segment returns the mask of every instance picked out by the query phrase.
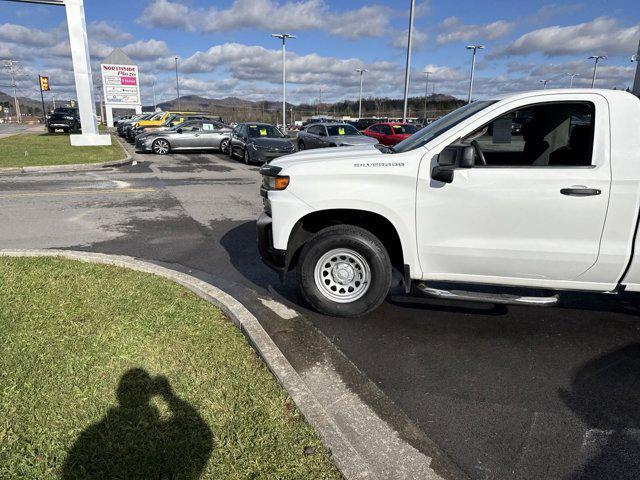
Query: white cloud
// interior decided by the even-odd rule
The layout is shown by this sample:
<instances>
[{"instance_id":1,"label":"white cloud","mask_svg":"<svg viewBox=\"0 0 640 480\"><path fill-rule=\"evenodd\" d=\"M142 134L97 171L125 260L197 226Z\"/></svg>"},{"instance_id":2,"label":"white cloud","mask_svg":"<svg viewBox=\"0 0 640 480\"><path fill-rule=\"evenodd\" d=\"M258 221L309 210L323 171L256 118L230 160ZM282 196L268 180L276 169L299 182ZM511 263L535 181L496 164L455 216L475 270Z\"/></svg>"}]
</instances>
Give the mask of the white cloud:
<instances>
[{"instance_id":1,"label":"white cloud","mask_svg":"<svg viewBox=\"0 0 640 480\"><path fill-rule=\"evenodd\" d=\"M485 24L463 24L459 18L455 17L447 17L440 25L442 33L438 35L436 40L438 44L442 44L467 41L485 41L497 39L511 32L516 24L501 20Z\"/></svg>"},{"instance_id":2,"label":"white cloud","mask_svg":"<svg viewBox=\"0 0 640 480\"><path fill-rule=\"evenodd\" d=\"M165 42L152 39L151 40L145 41L140 40L134 43L127 45L121 48L125 53L134 59L145 60L153 60L171 54Z\"/></svg>"},{"instance_id":3,"label":"white cloud","mask_svg":"<svg viewBox=\"0 0 640 480\"><path fill-rule=\"evenodd\" d=\"M29 46L49 46L57 40L58 36L56 31L52 30L46 31L38 29L28 28L21 25L11 24L6 23L1 25L0 26L0 41L4 41Z\"/></svg>"},{"instance_id":4,"label":"white cloud","mask_svg":"<svg viewBox=\"0 0 640 480\"><path fill-rule=\"evenodd\" d=\"M406 50L407 44L408 28L403 31L399 31L391 35L391 39L389 43L392 47L397 48L402 50ZM420 50L426 43L428 39L427 33L419 29L414 27L412 41L412 51Z\"/></svg>"},{"instance_id":5,"label":"white cloud","mask_svg":"<svg viewBox=\"0 0 640 480\"><path fill-rule=\"evenodd\" d=\"M280 30L295 31L313 29L325 29L333 34L348 38L379 36L384 35L388 26L391 9L382 5L371 5L339 13L331 12L324 0L303 0L282 2L277 0L235 0L228 9L211 8L191 8L186 5L169 0L152 0L144 10L138 21L142 25L165 28L175 28L191 31L200 31L204 33L226 32L244 28L249 28L270 31Z\"/></svg>"},{"instance_id":6,"label":"white cloud","mask_svg":"<svg viewBox=\"0 0 640 480\"><path fill-rule=\"evenodd\" d=\"M130 41L134 37L129 33L105 21L95 21L88 25L88 34L90 39L101 41L113 41L117 42L124 41Z\"/></svg>"},{"instance_id":7,"label":"white cloud","mask_svg":"<svg viewBox=\"0 0 640 480\"><path fill-rule=\"evenodd\" d=\"M629 27L620 27L617 20L609 17L599 17L590 22L567 26L552 26L532 31L520 37L492 56L523 55L538 52L548 56L554 56L574 54L630 54L635 51L640 33L640 24Z\"/></svg>"}]
</instances>

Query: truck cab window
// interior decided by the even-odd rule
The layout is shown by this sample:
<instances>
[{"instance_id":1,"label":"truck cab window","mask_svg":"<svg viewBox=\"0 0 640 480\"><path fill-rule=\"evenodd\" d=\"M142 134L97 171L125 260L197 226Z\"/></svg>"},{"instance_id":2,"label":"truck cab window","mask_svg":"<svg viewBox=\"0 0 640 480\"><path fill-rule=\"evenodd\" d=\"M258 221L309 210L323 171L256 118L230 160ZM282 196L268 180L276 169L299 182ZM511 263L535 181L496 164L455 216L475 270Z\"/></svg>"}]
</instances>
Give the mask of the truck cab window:
<instances>
[{"instance_id":1,"label":"truck cab window","mask_svg":"<svg viewBox=\"0 0 640 480\"><path fill-rule=\"evenodd\" d=\"M463 144L472 145L481 151L488 167L516 167L520 166L535 167L562 166L562 167L577 166L583 167L592 165L592 158L594 134L595 106L589 102L556 102L545 104L532 105L502 115L465 138Z\"/></svg>"}]
</instances>

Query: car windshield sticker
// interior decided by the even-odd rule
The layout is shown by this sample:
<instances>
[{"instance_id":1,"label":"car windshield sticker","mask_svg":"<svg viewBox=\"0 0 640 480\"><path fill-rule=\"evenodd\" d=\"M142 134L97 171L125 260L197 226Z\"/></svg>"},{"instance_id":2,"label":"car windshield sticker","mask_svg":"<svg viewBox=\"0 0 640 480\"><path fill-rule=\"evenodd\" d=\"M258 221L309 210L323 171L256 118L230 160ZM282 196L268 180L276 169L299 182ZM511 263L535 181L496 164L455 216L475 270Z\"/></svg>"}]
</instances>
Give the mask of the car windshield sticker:
<instances>
[{"instance_id":1,"label":"car windshield sticker","mask_svg":"<svg viewBox=\"0 0 640 480\"><path fill-rule=\"evenodd\" d=\"M260 129L260 135L262 136L266 136L267 134L267 129Z\"/></svg>"},{"instance_id":2,"label":"car windshield sticker","mask_svg":"<svg viewBox=\"0 0 640 480\"><path fill-rule=\"evenodd\" d=\"M338 130L339 135L345 135L345 128L343 127L339 127Z\"/></svg>"},{"instance_id":3,"label":"car windshield sticker","mask_svg":"<svg viewBox=\"0 0 640 480\"><path fill-rule=\"evenodd\" d=\"M213 131L214 129L214 128L213 124L209 124L205 123L203 125L203 130L208 131Z\"/></svg>"}]
</instances>

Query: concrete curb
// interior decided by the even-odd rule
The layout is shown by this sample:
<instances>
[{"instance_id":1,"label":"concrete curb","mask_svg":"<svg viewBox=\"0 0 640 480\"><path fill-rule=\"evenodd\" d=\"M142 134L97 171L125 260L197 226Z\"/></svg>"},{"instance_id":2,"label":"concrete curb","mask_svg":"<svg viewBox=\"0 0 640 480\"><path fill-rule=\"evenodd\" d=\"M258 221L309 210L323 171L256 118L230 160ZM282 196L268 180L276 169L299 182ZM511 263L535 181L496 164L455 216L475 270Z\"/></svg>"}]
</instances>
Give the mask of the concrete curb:
<instances>
[{"instance_id":1,"label":"concrete curb","mask_svg":"<svg viewBox=\"0 0 640 480\"><path fill-rule=\"evenodd\" d=\"M192 276L171 270L133 257L64 250L35 250L3 249L0 253L0 257L59 257L91 263L114 265L160 276L171 280L187 288L206 301L220 308L243 333L282 386L286 389L305 418L316 431L331 454L336 465L347 480L374 479L380 478L347 439L332 415L328 414L300 376L291 365L253 314L232 296L213 286Z\"/></svg>"},{"instance_id":2,"label":"concrete curb","mask_svg":"<svg viewBox=\"0 0 640 480\"><path fill-rule=\"evenodd\" d=\"M46 166L17 167L7 168L0 168L0 176L7 175L11 175L31 173L68 173L82 171L92 171L104 168L123 166L132 163L132 156L116 136L111 136L118 142L125 153L127 155L125 159L121 160L107 162L83 164L56 165Z\"/></svg>"}]
</instances>

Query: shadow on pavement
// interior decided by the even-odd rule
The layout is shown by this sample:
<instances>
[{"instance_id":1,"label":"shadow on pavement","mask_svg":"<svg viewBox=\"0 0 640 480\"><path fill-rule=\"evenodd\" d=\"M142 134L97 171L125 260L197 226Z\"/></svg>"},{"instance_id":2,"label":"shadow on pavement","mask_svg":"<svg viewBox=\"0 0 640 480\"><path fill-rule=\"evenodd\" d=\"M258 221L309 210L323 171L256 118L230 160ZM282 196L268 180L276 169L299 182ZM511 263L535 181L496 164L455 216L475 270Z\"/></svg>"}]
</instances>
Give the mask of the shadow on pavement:
<instances>
[{"instance_id":1,"label":"shadow on pavement","mask_svg":"<svg viewBox=\"0 0 640 480\"><path fill-rule=\"evenodd\" d=\"M128 371L121 377L117 390L118 406L109 410L103 419L82 432L67 456L61 476L62 480L117 478L179 479L194 480L200 478L213 449L213 435L207 424L191 405L174 394L167 379L161 376L153 378L145 370L136 368ZM154 396L162 397L170 413L167 419L162 418L159 409L150 403Z\"/></svg>"},{"instance_id":2,"label":"shadow on pavement","mask_svg":"<svg viewBox=\"0 0 640 480\"><path fill-rule=\"evenodd\" d=\"M640 475L640 397L640 344L634 343L593 359L578 368L573 377L570 391L561 389L559 393L562 401L591 428L585 436L582 446L586 454L590 456L581 470L569 476L566 480L599 480L607 478L621 480L639 479Z\"/></svg>"}]
</instances>

